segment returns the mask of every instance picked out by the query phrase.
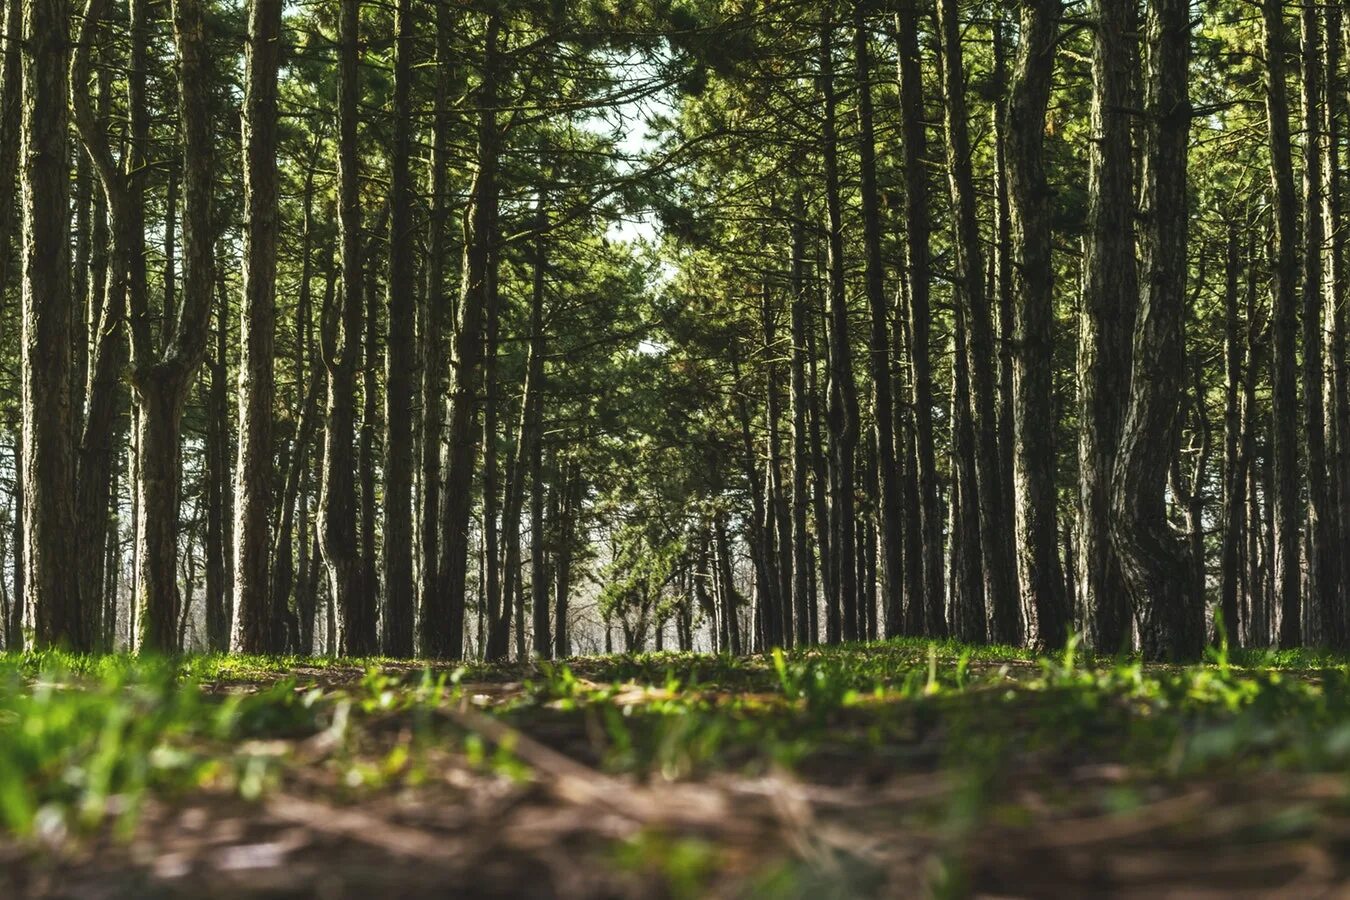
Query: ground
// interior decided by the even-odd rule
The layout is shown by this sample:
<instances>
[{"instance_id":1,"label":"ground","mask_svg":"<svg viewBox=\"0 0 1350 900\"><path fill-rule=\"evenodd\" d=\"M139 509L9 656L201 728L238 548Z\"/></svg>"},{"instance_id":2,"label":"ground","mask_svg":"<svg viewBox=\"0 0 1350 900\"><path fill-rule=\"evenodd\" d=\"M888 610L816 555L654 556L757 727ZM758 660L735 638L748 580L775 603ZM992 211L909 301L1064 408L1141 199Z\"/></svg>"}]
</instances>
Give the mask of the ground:
<instances>
[{"instance_id":1,"label":"ground","mask_svg":"<svg viewBox=\"0 0 1350 900\"><path fill-rule=\"evenodd\" d=\"M829 897L1350 896L1350 667L1336 657L1214 652L1206 665L1175 669L1064 653L1038 660L1018 651L901 641L736 658L673 654L585 659L511 667L439 667L371 661L203 657L162 661L35 654L0 657L0 897Z\"/></svg>"}]
</instances>

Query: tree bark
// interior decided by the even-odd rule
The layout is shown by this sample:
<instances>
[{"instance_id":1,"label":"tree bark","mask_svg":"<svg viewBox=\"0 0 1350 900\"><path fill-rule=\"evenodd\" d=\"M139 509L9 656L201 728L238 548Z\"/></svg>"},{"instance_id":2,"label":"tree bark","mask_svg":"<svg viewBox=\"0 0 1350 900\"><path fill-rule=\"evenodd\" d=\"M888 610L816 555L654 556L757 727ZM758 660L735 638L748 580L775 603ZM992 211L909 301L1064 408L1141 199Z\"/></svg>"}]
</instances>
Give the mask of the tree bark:
<instances>
[{"instance_id":1,"label":"tree bark","mask_svg":"<svg viewBox=\"0 0 1350 900\"><path fill-rule=\"evenodd\" d=\"M1190 571L1189 551L1166 520L1165 491L1167 472L1173 453L1185 367L1184 353L1185 289L1188 243L1187 162L1191 109L1189 98L1190 10L1187 0L1150 0L1147 12L1148 67L1145 95L1146 134L1143 185L1144 228L1141 235L1142 281L1139 307L1134 329L1131 386L1112 485L1112 536L1135 611L1141 652L1146 659L1176 661L1199 658L1203 647L1203 607Z\"/></svg>"},{"instance_id":2,"label":"tree bark","mask_svg":"<svg viewBox=\"0 0 1350 900\"><path fill-rule=\"evenodd\" d=\"M1015 527L1021 600L1026 611L1028 640L1045 649L1060 647L1068 635L1069 620L1058 548L1054 436L1056 425L1053 385L1053 290L1049 198L1043 165L1043 143L1061 6L1059 0L1026 0L1021 5L1021 36L1010 89L1008 167L1014 261L1014 290L1017 301L1014 360L1015 426ZM976 343L976 357L984 354Z\"/></svg>"},{"instance_id":3,"label":"tree bark","mask_svg":"<svg viewBox=\"0 0 1350 900\"><path fill-rule=\"evenodd\" d=\"M824 169L827 227L829 398L828 421L830 436L831 474L831 500L830 509L834 581L826 638L831 642L857 640L858 587L856 577L856 543L854 529L855 456L857 451L859 414L853 373L846 292L842 213L833 54L834 22L827 6L820 36L818 84L823 103L821 150Z\"/></svg>"},{"instance_id":4,"label":"tree bark","mask_svg":"<svg viewBox=\"0 0 1350 900\"><path fill-rule=\"evenodd\" d=\"M246 213L243 307L241 318L241 360L238 384L238 452L235 470L234 593L233 649L237 652L256 653L277 649L270 637L271 603L284 603L286 598L270 596L269 517L272 506L275 310L277 241L279 220L277 151L278 81L282 0L259 0L250 6L243 124L245 209Z\"/></svg>"},{"instance_id":5,"label":"tree bark","mask_svg":"<svg viewBox=\"0 0 1350 900\"><path fill-rule=\"evenodd\" d=\"M328 379L325 421L324 466L318 513L320 544L328 574L332 602L336 610L335 652L351 656L370 655L377 647L375 606L365 589L356 531L357 511L354 456L355 368L361 340L362 288L361 200L359 185L358 123L359 79L359 0L341 0L340 17L338 174L339 186L340 296L333 307L324 311L323 353Z\"/></svg>"},{"instance_id":6,"label":"tree bark","mask_svg":"<svg viewBox=\"0 0 1350 900\"><path fill-rule=\"evenodd\" d=\"M466 216L464 263L457 326L452 344L452 376L447 406L448 446L440 520L441 540L435 591L423 598L421 648L424 657L459 659L463 653L463 626L468 558L471 491L478 436L474 423L483 376L483 320L487 297L497 199L497 86L499 61L498 38L500 23L496 14L490 14L486 26L483 76L479 104L477 167Z\"/></svg>"},{"instance_id":7,"label":"tree bark","mask_svg":"<svg viewBox=\"0 0 1350 900\"><path fill-rule=\"evenodd\" d=\"M891 311L887 302L881 244L882 231L877 177L871 82L871 62L864 0L854 0L854 62L858 93L860 186L865 272L864 280L871 321L869 356L872 387L873 426L876 451L878 519L881 549L883 605L888 611L901 606L902 578L901 474L896 462L892 362Z\"/></svg>"},{"instance_id":8,"label":"tree bark","mask_svg":"<svg viewBox=\"0 0 1350 900\"><path fill-rule=\"evenodd\" d=\"M1275 481L1266 485L1273 493L1273 518L1271 525L1275 547L1273 566L1275 602L1280 615L1279 645L1284 648L1296 647L1302 640L1299 535L1298 434L1296 334L1297 318L1296 212L1285 70L1286 34L1283 4L1276 0L1262 0L1266 65L1266 102L1273 200L1275 258L1272 265L1273 288L1271 396L1272 400L1271 467Z\"/></svg>"},{"instance_id":9,"label":"tree bark","mask_svg":"<svg viewBox=\"0 0 1350 900\"><path fill-rule=\"evenodd\" d=\"M384 596L384 653L393 657L411 657L414 650L414 594L412 508L413 468L413 366L415 351L414 321L416 305L413 261L411 151L414 120L411 103L414 26L412 0L399 0L396 5L393 104L393 139L390 157L390 218L387 297L387 338L385 352L385 417L382 569Z\"/></svg>"},{"instance_id":10,"label":"tree bark","mask_svg":"<svg viewBox=\"0 0 1350 900\"><path fill-rule=\"evenodd\" d=\"M918 25L919 17L917 0L902 0L896 18L899 49L898 68L905 194L905 262L907 273L907 338L911 376L911 413L914 422L922 559L922 596L914 598L920 604L910 623L940 635L945 630L943 586L942 514L939 502L932 414L934 403L930 355L931 325L928 178L925 170L927 141Z\"/></svg>"},{"instance_id":11,"label":"tree bark","mask_svg":"<svg viewBox=\"0 0 1350 900\"><path fill-rule=\"evenodd\" d=\"M1328 540L1331 547L1338 547L1350 532L1350 356L1347 352L1347 322L1345 305L1347 289L1346 250L1340 145L1347 114L1347 82L1345 76L1343 17L1339 4L1324 6L1326 36L1324 56L1326 77L1323 207L1324 228L1330 236L1328 251L1328 277L1326 282L1324 355L1329 362L1324 403L1327 411L1327 443L1330 449L1328 502L1332 510ZM1329 577L1334 587L1334 600L1341 614L1338 623L1340 647L1350 644L1350 620L1346 620L1350 599L1350 555L1338 553Z\"/></svg>"},{"instance_id":12,"label":"tree bark","mask_svg":"<svg viewBox=\"0 0 1350 900\"><path fill-rule=\"evenodd\" d=\"M188 392L205 353L214 288L214 231L212 225L212 187L214 151L211 105L207 95L212 76L205 32L205 19L200 0L173 0L173 31L178 52L179 114L184 139L183 162L183 290L173 318L162 325L161 349L156 352L148 325L148 311L143 304L131 309L131 381L139 409L137 441L140 509L136 556L141 609L140 649L170 654L179 650L177 628L179 612L178 565L181 423Z\"/></svg>"},{"instance_id":13,"label":"tree bark","mask_svg":"<svg viewBox=\"0 0 1350 900\"><path fill-rule=\"evenodd\" d=\"M808 513L811 500L807 482L812 470L808 427L809 400L807 396L806 361L808 317L805 277L805 223L802 197L800 193L794 195L791 226L790 273L792 295L791 306L790 402L792 421L791 475L792 555L792 602L796 645L807 646L815 641L809 630L811 609L816 605L815 579L812 568L810 536L807 529Z\"/></svg>"},{"instance_id":14,"label":"tree bark","mask_svg":"<svg viewBox=\"0 0 1350 900\"><path fill-rule=\"evenodd\" d=\"M1138 293L1135 258L1133 161L1130 111L1133 55L1130 43L1136 39L1136 4L1131 0L1096 0L1096 26L1093 45L1092 141L1089 147L1088 228L1085 240L1083 307L1078 354L1079 384L1079 494L1077 582L1086 645L1107 654L1129 648L1131 626L1125 584L1111 542L1111 483L1130 374L1130 345Z\"/></svg>"},{"instance_id":15,"label":"tree bark","mask_svg":"<svg viewBox=\"0 0 1350 900\"><path fill-rule=\"evenodd\" d=\"M1003 502L996 410L996 377L992 311L985 289L985 273L972 170L965 91L966 81L957 0L941 0L937 6L941 35L944 106L949 183L954 216L957 303L969 346L972 414L975 443L973 451L978 479L978 506L963 506L965 515L978 515L986 601L999 633L1015 630L1009 623L1017 616L1017 588L1014 574L1012 536ZM1044 75L1048 95L1049 67L1054 59L1048 58ZM1051 39L1055 25L1052 18Z\"/></svg>"},{"instance_id":16,"label":"tree bark","mask_svg":"<svg viewBox=\"0 0 1350 900\"><path fill-rule=\"evenodd\" d=\"M1329 497L1324 402L1323 313L1324 268L1323 261L1325 234L1323 218L1323 63L1319 6L1308 2L1301 7L1301 20L1303 143L1303 245L1301 291L1303 424L1307 459L1307 611L1306 636L1312 644L1337 646L1342 642L1341 611L1338 604L1331 529L1334 514Z\"/></svg>"},{"instance_id":17,"label":"tree bark","mask_svg":"<svg viewBox=\"0 0 1350 900\"><path fill-rule=\"evenodd\" d=\"M34 606L37 644L84 650L92 645L83 620L77 579L74 492L75 461L70 431L72 394L70 356L50 349L70 346L71 324L68 227L69 170L67 97L70 36L68 4L63 0L25 0L23 10L21 150L22 168L22 269L21 404L23 423L25 598Z\"/></svg>"},{"instance_id":18,"label":"tree bark","mask_svg":"<svg viewBox=\"0 0 1350 900\"><path fill-rule=\"evenodd\" d=\"M451 150L452 30L451 5L439 2L435 7L436 39L434 117L432 130L429 232L426 265L427 290L422 339L423 360L421 394L422 411L421 482L419 533L421 562L419 592L420 612L425 616L437 590L442 458L445 419L444 415L445 365L442 342L449 316L450 297L446 288L445 260L448 255L449 185L449 157ZM421 650L426 654L427 646L423 639ZM425 619L421 627L428 629Z\"/></svg>"}]
</instances>

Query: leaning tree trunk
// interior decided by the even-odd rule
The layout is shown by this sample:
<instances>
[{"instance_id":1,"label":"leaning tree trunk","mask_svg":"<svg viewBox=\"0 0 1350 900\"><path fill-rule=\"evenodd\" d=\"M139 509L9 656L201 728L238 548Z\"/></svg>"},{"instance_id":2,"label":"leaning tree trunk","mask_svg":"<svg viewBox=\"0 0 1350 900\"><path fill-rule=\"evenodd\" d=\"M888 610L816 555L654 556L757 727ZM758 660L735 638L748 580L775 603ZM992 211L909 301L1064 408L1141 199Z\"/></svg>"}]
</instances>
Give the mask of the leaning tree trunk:
<instances>
[{"instance_id":1,"label":"leaning tree trunk","mask_svg":"<svg viewBox=\"0 0 1350 900\"><path fill-rule=\"evenodd\" d=\"M1087 645L1106 654L1128 648L1131 628L1124 581L1111 542L1111 482L1130 371L1130 347L1137 294L1134 225L1135 210L1130 101L1137 4L1132 0L1096 0L1097 19L1092 56L1093 86L1092 115L1093 139L1089 144L1088 229L1085 239L1083 306L1078 354L1079 382L1079 496L1077 580Z\"/></svg>"},{"instance_id":2,"label":"leaning tree trunk","mask_svg":"<svg viewBox=\"0 0 1350 900\"><path fill-rule=\"evenodd\" d=\"M1141 237L1143 283L1134 331L1131 386L1112 486L1113 539L1134 608L1142 653L1146 659L1176 661L1198 658L1203 648L1203 608L1190 568L1189 551L1167 520L1165 491L1167 472L1173 453L1185 369L1184 334L1188 223L1187 196L1187 158L1191 111L1188 90L1190 47L1190 8L1186 0L1150 0L1147 16L1149 59L1145 90L1145 164L1143 174L1144 227Z\"/></svg>"},{"instance_id":3,"label":"leaning tree trunk","mask_svg":"<svg viewBox=\"0 0 1350 900\"><path fill-rule=\"evenodd\" d=\"M242 355L238 385L238 449L235 486L233 650L254 653L277 649L269 638L273 602L284 603L286 598L270 597L270 539L268 521L272 504L275 305L278 222L277 109L282 0L259 0L250 6L243 124L245 213L244 286L241 322Z\"/></svg>"},{"instance_id":4,"label":"leaning tree trunk","mask_svg":"<svg viewBox=\"0 0 1350 900\"><path fill-rule=\"evenodd\" d=\"M1043 165L1043 143L1061 6L1060 0L1027 0L1021 4L1021 37L1010 90L1008 121L1009 150L1008 167L1014 252L1014 289L1017 300L1014 365L1015 437L1015 528L1021 598L1026 611L1028 639L1045 649L1060 646L1067 636L1069 620L1058 548L1054 434L1057 425L1053 381L1053 279L1049 195Z\"/></svg>"}]
</instances>

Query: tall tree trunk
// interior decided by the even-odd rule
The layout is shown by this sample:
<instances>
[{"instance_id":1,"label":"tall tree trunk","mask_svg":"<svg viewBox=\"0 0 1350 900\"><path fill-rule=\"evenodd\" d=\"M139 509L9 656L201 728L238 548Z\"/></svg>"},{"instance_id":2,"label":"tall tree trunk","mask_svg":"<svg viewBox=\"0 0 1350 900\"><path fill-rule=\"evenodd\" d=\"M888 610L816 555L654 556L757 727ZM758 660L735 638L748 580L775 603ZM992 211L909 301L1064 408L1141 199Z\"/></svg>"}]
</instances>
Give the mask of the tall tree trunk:
<instances>
[{"instance_id":1,"label":"tall tree trunk","mask_svg":"<svg viewBox=\"0 0 1350 900\"><path fill-rule=\"evenodd\" d=\"M357 509L353 452L355 399L355 367L361 342L362 286L361 205L358 164L359 38L359 0L342 0L340 18L338 174L339 186L339 235L341 251L340 299L324 311L323 354L328 376L323 471L318 517L320 543L328 573L332 602L337 611L335 651L344 655L367 655L377 648L375 607L363 584L363 571L357 543Z\"/></svg>"},{"instance_id":2,"label":"tall tree trunk","mask_svg":"<svg viewBox=\"0 0 1350 900\"><path fill-rule=\"evenodd\" d=\"M1238 230L1235 218L1229 220L1225 250L1224 335L1225 381L1224 403L1223 502L1221 517L1220 587L1219 610L1222 616L1222 636L1232 648L1239 645L1239 590L1242 542L1247 525L1246 490L1247 483L1246 460L1242 453L1243 347L1239 317L1239 274L1241 265Z\"/></svg>"},{"instance_id":3,"label":"tall tree trunk","mask_svg":"<svg viewBox=\"0 0 1350 900\"><path fill-rule=\"evenodd\" d=\"M483 503L484 585L488 634L484 659L488 661L505 660L509 653L512 611L509 605L509 596L503 603L502 569L499 521L501 502L498 491L499 469L498 460L499 406L498 358L500 335L500 303L496 238L496 214L495 209L490 230L492 235L485 281L484 324L482 472L481 479Z\"/></svg>"},{"instance_id":4,"label":"tall tree trunk","mask_svg":"<svg viewBox=\"0 0 1350 900\"><path fill-rule=\"evenodd\" d=\"M1043 144L1061 5L1059 0L1026 0L1021 5L1021 39L1015 64L1009 102L1009 181L1014 253L1014 289L1017 300L1014 364L1015 422L1015 527L1021 600L1027 611L1027 638L1045 649L1060 646L1067 636L1069 620L1058 548L1054 437L1056 422L1053 386L1053 290L1049 198L1043 166ZM978 344L972 344L978 358L983 354Z\"/></svg>"},{"instance_id":5,"label":"tall tree trunk","mask_svg":"<svg viewBox=\"0 0 1350 900\"><path fill-rule=\"evenodd\" d=\"M981 551L984 537L980 528L981 486L979 482L971 378L971 348L963 317L957 317L955 329L952 399L952 495L953 499L952 530L952 584L960 587L950 592L950 623L953 636L968 642L983 642L985 635L986 604L984 567L986 563Z\"/></svg>"},{"instance_id":6,"label":"tall tree trunk","mask_svg":"<svg viewBox=\"0 0 1350 900\"><path fill-rule=\"evenodd\" d=\"M211 381L207 402L205 447L206 465L203 475L207 495L205 586L207 645L209 652L227 652L230 647L233 616L232 592L229 575L228 555L231 551L229 450L230 440L227 388L228 297L223 281L222 273L218 272L214 352L209 363Z\"/></svg>"},{"instance_id":7,"label":"tall tree trunk","mask_svg":"<svg viewBox=\"0 0 1350 900\"><path fill-rule=\"evenodd\" d=\"M94 110L89 96L93 49L107 5L101 0L88 3L75 34L71 71L71 106L73 122L99 180L110 231L97 236L109 243L106 272L93 280L103 290L92 300L90 314L92 331L84 384L72 385L72 392L84 391L76 468L75 501L77 546L104 546L108 532L113 472L117 458L116 421L120 410L127 350L123 330L129 284L134 277L144 297L144 235L133 227L141 218L143 179L132 170L146 142L144 115L132 114L132 136L120 170L114 159L106 132L111 102L109 79L100 72L98 109ZM82 608L91 628L96 629L103 605L104 582L101 553L77 574ZM131 60L144 58L144 10L141 3L132 3ZM143 75L128 74L128 103L144 95Z\"/></svg>"},{"instance_id":8,"label":"tall tree trunk","mask_svg":"<svg viewBox=\"0 0 1350 900\"><path fill-rule=\"evenodd\" d=\"M810 609L816 605L816 596L810 536L807 529L808 513L811 500L807 482L813 468L809 447L806 360L808 317L805 277L805 223L802 197L799 193L794 196L791 227L790 273L792 294L791 301L790 401L792 420L791 470L792 474L791 514L792 518L792 589L791 598L795 628L795 641L798 646L807 646L815 641L810 632Z\"/></svg>"},{"instance_id":9,"label":"tall tree trunk","mask_svg":"<svg viewBox=\"0 0 1350 900\"><path fill-rule=\"evenodd\" d=\"M887 302L881 244L882 230L876 168L871 81L871 62L864 0L854 0L854 59L858 93L860 184L865 262L865 286L871 317L869 357L872 386L873 425L878 479L878 520L881 548L883 604L887 611L901 606L902 576L901 474L896 462L892 361L891 311Z\"/></svg>"},{"instance_id":10,"label":"tall tree trunk","mask_svg":"<svg viewBox=\"0 0 1350 900\"><path fill-rule=\"evenodd\" d=\"M733 336L729 341L729 352L731 361L736 413L741 436L741 453L742 469L751 503L750 515L746 521L746 537L751 550L751 559L757 590L757 637L762 645L777 643L778 636L772 625L777 619L777 589L779 582L777 572L773 533L766 509L764 483L760 478L750 427L750 411L746 396L748 390L743 380L739 362L739 341Z\"/></svg>"},{"instance_id":11,"label":"tall tree trunk","mask_svg":"<svg viewBox=\"0 0 1350 900\"><path fill-rule=\"evenodd\" d=\"M999 633L1016 631L1009 623L1017 616L1017 589L1013 563L1012 534L1003 500L996 411L996 377L992 311L985 289L985 272L972 170L965 91L966 81L957 0L940 0L938 10L941 39L946 149L954 223L957 304L968 340L974 437L973 453L978 477L978 507L963 506L964 515L978 515L986 600ZM1049 71L1045 74L1047 95Z\"/></svg>"},{"instance_id":12,"label":"tall tree trunk","mask_svg":"<svg viewBox=\"0 0 1350 900\"><path fill-rule=\"evenodd\" d=\"M1271 467L1275 481L1266 485L1274 494L1272 529L1275 548L1273 563L1274 592L1280 616L1279 646L1296 647L1302 640L1300 605L1301 585L1299 542L1299 508L1297 376L1296 342L1297 318L1296 213L1285 68L1286 36L1283 4L1277 0L1262 0L1262 10L1265 38L1266 76L1266 99L1273 200L1275 258L1272 266L1274 302L1271 389L1273 419L1271 435Z\"/></svg>"},{"instance_id":13,"label":"tall tree trunk","mask_svg":"<svg viewBox=\"0 0 1350 900\"><path fill-rule=\"evenodd\" d=\"M1004 12L999 10L993 23L992 48L994 60L993 76L998 96L993 108L995 217L994 228L994 277L999 329L999 413L1000 463L1003 481L1005 509L1015 509L1015 398L1013 367L1013 349L1016 318L1013 289L1011 219L1007 157L1008 110L1007 29ZM1001 636L991 634L992 640L1017 646L1022 640L1022 624L1020 613L1012 624L1018 629L1012 634Z\"/></svg>"},{"instance_id":14,"label":"tall tree trunk","mask_svg":"<svg viewBox=\"0 0 1350 900\"><path fill-rule=\"evenodd\" d=\"M725 513L719 510L714 519L714 535L716 543L717 563L719 567L719 582L722 589L722 615L726 624L727 640L726 645L732 655L739 655L742 651L743 646L740 625L740 597L734 583L734 574L727 531Z\"/></svg>"},{"instance_id":15,"label":"tall tree trunk","mask_svg":"<svg viewBox=\"0 0 1350 900\"><path fill-rule=\"evenodd\" d=\"M499 20L495 12L488 17L479 105L477 168L466 214L464 265L457 324L452 345L452 376L448 402L448 448L440 519L441 539L435 591L423 598L421 650L425 657L459 659L463 652L463 626L468 559L471 492L478 437L474 422L482 378L483 320L487 298L497 200L497 101Z\"/></svg>"},{"instance_id":16,"label":"tall tree trunk","mask_svg":"<svg viewBox=\"0 0 1350 900\"><path fill-rule=\"evenodd\" d=\"M1148 67L1145 95L1146 130L1143 199L1146 226L1141 235L1143 284L1134 332L1131 386L1112 486L1113 514L1112 535L1135 612L1142 654L1148 659L1176 661L1197 658L1203 649L1203 606L1190 573L1189 551L1167 522L1165 494L1167 471L1173 453L1185 368L1184 351L1185 289L1188 245L1187 162L1191 110L1188 87L1190 51L1190 8L1186 0L1150 0L1147 12Z\"/></svg>"},{"instance_id":17,"label":"tall tree trunk","mask_svg":"<svg viewBox=\"0 0 1350 900\"><path fill-rule=\"evenodd\" d=\"M389 208L387 203L382 205L376 224L369 232L365 247L362 290L364 339L360 345L361 356L360 367L362 400L360 430L358 437L359 521L359 543L363 587L378 619L381 606L381 577L377 557L377 516L376 502L377 436L380 432L379 370L380 366L378 248L379 237L387 227ZM375 640L379 646L381 636L377 633Z\"/></svg>"},{"instance_id":18,"label":"tall tree trunk","mask_svg":"<svg viewBox=\"0 0 1350 900\"><path fill-rule=\"evenodd\" d=\"M431 152L431 193L427 260L425 265L427 284L421 349L423 358L421 397L422 408L419 531L421 566L420 571L419 600L424 618L437 589L442 448L445 419L444 414L445 364L442 342L449 316L450 297L446 288L445 260L448 255L450 206L449 199L449 156L451 152L452 20L450 4L436 4L435 22L436 38L434 113ZM440 623L428 623L423 619L422 630L440 628ZM429 650L424 636L420 649L425 653Z\"/></svg>"},{"instance_id":19,"label":"tall tree trunk","mask_svg":"<svg viewBox=\"0 0 1350 900\"><path fill-rule=\"evenodd\" d=\"M70 37L69 9L65 0L26 0L23 7L22 48L22 271L21 406L23 422L25 597L34 606L37 642L42 645L64 645L75 650L89 649L92 641L85 631L77 579L74 492L75 461L70 431L72 394L70 354L50 349L69 347L71 330L68 224L69 169L67 96Z\"/></svg>"},{"instance_id":20,"label":"tall tree trunk","mask_svg":"<svg viewBox=\"0 0 1350 900\"><path fill-rule=\"evenodd\" d=\"M21 33L23 26L21 0L3 0L0 10L0 303L7 296L12 274L12 258L11 249L18 206L15 195L18 170L21 125L22 75Z\"/></svg>"},{"instance_id":21,"label":"tall tree trunk","mask_svg":"<svg viewBox=\"0 0 1350 900\"><path fill-rule=\"evenodd\" d=\"M576 523L580 515L584 484L574 463L569 463L560 475L562 482L557 538L554 597L554 653L557 658L565 658L571 655L569 620L569 604Z\"/></svg>"},{"instance_id":22,"label":"tall tree trunk","mask_svg":"<svg viewBox=\"0 0 1350 900\"><path fill-rule=\"evenodd\" d=\"M763 344L766 387L765 421L766 429L766 526L772 535L776 553L774 567L777 578L775 589L776 609L772 629L779 644L784 647L793 647L793 557L792 530L789 511L788 489L783 482L783 461L780 431L782 402L780 384L779 350L774 305L771 301L773 294L766 282L761 291L760 315Z\"/></svg>"},{"instance_id":23,"label":"tall tree trunk","mask_svg":"<svg viewBox=\"0 0 1350 900\"><path fill-rule=\"evenodd\" d=\"M817 369L816 313L821 307L819 296L813 306L811 321L807 328L807 348L808 370L807 401L808 429L814 488L812 494L815 535L818 552L820 579L824 588L827 616L835 595L834 580L834 555L831 549L831 535L828 502L829 481L827 471L827 460L821 433L820 387ZM808 631L810 644L814 645L820 642L819 604L813 604L808 611L809 619Z\"/></svg>"},{"instance_id":24,"label":"tall tree trunk","mask_svg":"<svg viewBox=\"0 0 1350 900\"><path fill-rule=\"evenodd\" d=\"M932 412L934 404L930 354L931 331L928 178L926 171L926 124L918 30L918 0L901 0L896 20L899 47L898 66L905 191L905 255L908 308L906 317L909 354L912 416L914 420L922 560L922 596L914 598L919 604L913 619L933 635L945 632L943 588L942 529L934 446Z\"/></svg>"},{"instance_id":25,"label":"tall tree trunk","mask_svg":"<svg viewBox=\"0 0 1350 900\"><path fill-rule=\"evenodd\" d=\"M282 0L259 0L250 6L243 124L245 209L246 213L243 307L241 318L241 360L238 385L238 450L235 485L233 650L254 653L277 649L269 639L272 603L284 603L286 598L269 596L271 538L267 524L272 504L275 307L277 239L279 226L277 149L278 81Z\"/></svg>"},{"instance_id":26,"label":"tall tree trunk","mask_svg":"<svg viewBox=\"0 0 1350 900\"><path fill-rule=\"evenodd\" d=\"M1344 55L1343 14L1338 3L1324 6L1326 36L1325 45L1326 82L1323 209L1324 227L1330 236L1326 287L1324 355L1329 362L1325 393L1327 416L1327 442L1330 448L1328 502L1331 508L1329 546L1337 548L1350 533L1350 356L1347 352L1347 304L1346 235L1342 220L1344 212L1340 145L1347 114L1347 86ZM1340 646L1350 645L1350 554L1339 553L1329 574L1340 615L1338 623Z\"/></svg>"},{"instance_id":27,"label":"tall tree trunk","mask_svg":"<svg viewBox=\"0 0 1350 900\"><path fill-rule=\"evenodd\" d=\"M181 425L183 408L195 374L205 353L214 288L214 231L212 225L212 191L214 139L208 89L212 82L201 0L173 0L173 30L179 58L179 114L184 140L183 291L173 319L162 326L162 350L155 352L144 305L132 308L132 385L139 407L137 450L140 455L137 489L140 505L136 556L141 609L140 648L156 652L179 651L176 626L179 614L178 561Z\"/></svg>"},{"instance_id":28,"label":"tall tree trunk","mask_svg":"<svg viewBox=\"0 0 1350 900\"><path fill-rule=\"evenodd\" d=\"M824 168L827 229L829 384L829 414L831 466L831 539L834 573L828 635L829 641L856 640L858 589L856 581L856 544L854 532L855 463L859 415L852 364L846 290L835 88L833 69L834 22L828 6L821 28L819 55L819 89L823 99L821 150Z\"/></svg>"},{"instance_id":29,"label":"tall tree trunk","mask_svg":"<svg viewBox=\"0 0 1350 900\"><path fill-rule=\"evenodd\" d=\"M1087 645L1106 654L1128 648L1131 630L1125 585L1111 542L1111 482L1130 373L1130 344L1138 293L1135 258L1133 162L1130 103L1137 5L1133 0L1097 0L1093 50L1092 140L1089 146L1089 222L1085 241L1083 314L1078 352L1080 401L1077 583Z\"/></svg>"},{"instance_id":30,"label":"tall tree trunk","mask_svg":"<svg viewBox=\"0 0 1350 900\"><path fill-rule=\"evenodd\" d=\"M414 122L411 99L414 26L411 0L398 0L396 7L393 106L393 140L390 159L390 202L389 263L387 293L387 340L385 352L385 420L382 566L384 595L384 653L396 657L411 657L414 650L414 594L412 508L413 464L412 422L413 366L415 351L414 319L416 306L413 263L411 145Z\"/></svg>"},{"instance_id":31,"label":"tall tree trunk","mask_svg":"<svg viewBox=\"0 0 1350 900\"><path fill-rule=\"evenodd\" d=\"M1342 638L1331 530L1334 514L1329 498L1325 424L1323 336L1323 259L1325 236L1323 217L1323 86L1321 28L1318 4L1306 3L1301 8L1303 140L1303 248L1301 290L1302 322L1302 381L1304 420L1304 438L1307 450L1307 575L1308 636L1315 644L1338 646Z\"/></svg>"}]
</instances>

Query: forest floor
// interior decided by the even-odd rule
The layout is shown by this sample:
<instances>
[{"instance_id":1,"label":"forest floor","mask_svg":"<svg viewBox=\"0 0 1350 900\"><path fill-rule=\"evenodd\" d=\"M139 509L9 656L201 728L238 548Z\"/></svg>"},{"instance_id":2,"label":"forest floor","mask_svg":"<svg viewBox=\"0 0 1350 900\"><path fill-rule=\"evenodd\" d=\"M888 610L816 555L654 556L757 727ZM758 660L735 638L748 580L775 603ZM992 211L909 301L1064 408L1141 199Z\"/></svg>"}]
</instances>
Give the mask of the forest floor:
<instances>
[{"instance_id":1,"label":"forest floor","mask_svg":"<svg viewBox=\"0 0 1350 900\"><path fill-rule=\"evenodd\" d=\"M0 897L967 897L1350 897L1350 665L1313 655L1214 654L1207 664L1181 669L1085 659L1071 651L1039 660L1018 651L901 641L739 658L672 654L568 660L566 664L441 669L382 661L200 657L171 662L42 654L0 656Z\"/></svg>"}]
</instances>

